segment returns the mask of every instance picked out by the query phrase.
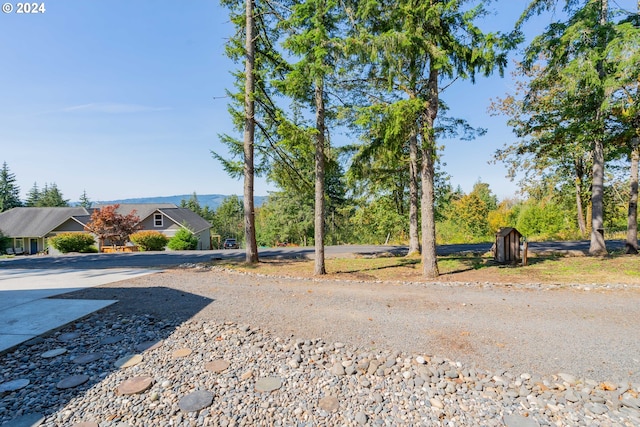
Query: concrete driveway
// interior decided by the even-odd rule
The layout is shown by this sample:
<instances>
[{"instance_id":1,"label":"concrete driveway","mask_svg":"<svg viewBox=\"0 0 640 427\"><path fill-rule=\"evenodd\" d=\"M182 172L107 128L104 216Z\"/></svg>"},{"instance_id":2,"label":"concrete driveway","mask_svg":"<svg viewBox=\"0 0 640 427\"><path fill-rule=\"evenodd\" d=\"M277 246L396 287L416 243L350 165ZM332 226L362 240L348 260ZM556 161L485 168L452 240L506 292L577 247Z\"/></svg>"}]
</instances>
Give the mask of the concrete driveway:
<instances>
[{"instance_id":1,"label":"concrete driveway","mask_svg":"<svg viewBox=\"0 0 640 427\"><path fill-rule=\"evenodd\" d=\"M156 272L159 270L137 269L27 269L11 269L1 268L0 273L0 354L19 344L42 334L60 327L116 302L115 300L93 300L49 299L53 296L85 288L128 279Z\"/></svg>"}]
</instances>

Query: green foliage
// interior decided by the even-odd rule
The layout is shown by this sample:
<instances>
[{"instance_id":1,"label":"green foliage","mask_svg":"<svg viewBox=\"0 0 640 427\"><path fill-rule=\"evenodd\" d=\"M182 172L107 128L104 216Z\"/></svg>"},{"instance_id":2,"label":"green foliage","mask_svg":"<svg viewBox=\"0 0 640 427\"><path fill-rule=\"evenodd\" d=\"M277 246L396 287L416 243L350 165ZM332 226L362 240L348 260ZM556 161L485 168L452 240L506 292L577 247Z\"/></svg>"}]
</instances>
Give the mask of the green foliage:
<instances>
[{"instance_id":1,"label":"green foliage","mask_svg":"<svg viewBox=\"0 0 640 427\"><path fill-rule=\"evenodd\" d=\"M0 253L5 252L8 247L9 247L11 243L11 239L3 234L3 233L0 229Z\"/></svg>"},{"instance_id":2,"label":"green foliage","mask_svg":"<svg viewBox=\"0 0 640 427\"><path fill-rule=\"evenodd\" d=\"M92 205L92 202L87 195L86 190L84 190L79 200L79 205L85 208L86 209L90 209Z\"/></svg>"},{"instance_id":3,"label":"green foliage","mask_svg":"<svg viewBox=\"0 0 640 427\"><path fill-rule=\"evenodd\" d=\"M129 239L135 244L143 251L163 251L169 242L169 238L163 234L157 231L149 230L142 230L130 235Z\"/></svg>"},{"instance_id":4,"label":"green foliage","mask_svg":"<svg viewBox=\"0 0 640 427\"><path fill-rule=\"evenodd\" d=\"M466 235L469 240L488 235L488 216L489 210L486 203L474 192L464 196L455 203L455 218L454 223L458 225L463 233Z\"/></svg>"},{"instance_id":5,"label":"green foliage","mask_svg":"<svg viewBox=\"0 0 640 427\"><path fill-rule=\"evenodd\" d=\"M502 227L515 226L520 205L514 200L506 199L499 203L499 204L495 210L489 211L487 218L489 233L493 235L498 232Z\"/></svg>"},{"instance_id":6,"label":"green foliage","mask_svg":"<svg viewBox=\"0 0 640 427\"><path fill-rule=\"evenodd\" d=\"M223 238L234 238L240 243L244 241L244 207L240 197L233 195L224 199L224 200L216 210L212 223L213 227L213 231L220 235Z\"/></svg>"},{"instance_id":7,"label":"green foliage","mask_svg":"<svg viewBox=\"0 0 640 427\"><path fill-rule=\"evenodd\" d=\"M500 224L511 219L503 206L503 211L498 213L497 199L490 189L489 184L477 181L470 193L465 195L460 189L453 191L449 190L445 202L440 209L442 213L438 216L437 229L437 240L440 244L449 243L467 243L492 241L494 237L496 222Z\"/></svg>"},{"instance_id":8,"label":"green foliage","mask_svg":"<svg viewBox=\"0 0 640 427\"><path fill-rule=\"evenodd\" d=\"M97 252L97 248L93 247L95 243L94 237L90 233L72 232L67 232L65 233L61 233L48 239L50 245L52 246L57 250L63 253L76 252L84 253L93 252Z\"/></svg>"},{"instance_id":9,"label":"green foliage","mask_svg":"<svg viewBox=\"0 0 640 427\"><path fill-rule=\"evenodd\" d=\"M213 222L215 216L215 212L211 210L208 206L202 207L201 206L196 193L194 192L188 200L183 199L180 203L180 207L189 209L203 218L210 222Z\"/></svg>"},{"instance_id":10,"label":"green foliage","mask_svg":"<svg viewBox=\"0 0 640 427\"><path fill-rule=\"evenodd\" d=\"M0 171L0 212L2 212L13 208L22 206L19 193L19 188L16 183L15 174L11 173L6 162L4 162Z\"/></svg>"},{"instance_id":11,"label":"green foliage","mask_svg":"<svg viewBox=\"0 0 640 427\"><path fill-rule=\"evenodd\" d=\"M406 216L399 213L392 197L384 196L374 200L365 206L357 208L350 220L350 224L354 228L353 243L374 244L384 244L389 238L389 243L394 244L405 244L408 238L408 221Z\"/></svg>"},{"instance_id":12,"label":"green foliage","mask_svg":"<svg viewBox=\"0 0 640 427\"><path fill-rule=\"evenodd\" d=\"M257 239L260 246L274 246L278 243L288 243L305 246L312 241L314 227L313 214L313 198L307 196L302 193L275 192L270 194L267 200L258 210L256 219Z\"/></svg>"},{"instance_id":13,"label":"green foliage","mask_svg":"<svg viewBox=\"0 0 640 427\"><path fill-rule=\"evenodd\" d=\"M169 249L174 250L196 250L198 243L198 238L194 235L192 231L185 227L181 227L176 233L169 241L167 245Z\"/></svg>"},{"instance_id":14,"label":"green foliage","mask_svg":"<svg viewBox=\"0 0 640 427\"><path fill-rule=\"evenodd\" d=\"M277 23L281 16L271 3L256 0L253 5L255 24L255 47L253 78L255 89L251 95L254 102L254 118L256 122L256 130L253 143L255 154L254 175L259 176L267 172L272 163L287 162L287 155L280 150L276 135L280 121L285 115L274 100L278 92L274 87L274 83L281 79L283 73L288 69L288 65L276 48L277 43L281 36L280 29ZM245 128L245 86L246 78L244 70L246 56L245 41L246 30L245 3L232 0L222 0L221 4L230 10L230 19L236 31L226 44L225 54L234 62L242 65L242 71L232 72L235 80L233 89L226 91L230 101L228 109L235 131L242 132ZM219 135L220 143L226 146L227 158L215 151L211 151L212 156L219 161L226 172L232 177L239 178L244 175L244 142L231 134Z\"/></svg>"},{"instance_id":15,"label":"green foliage","mask_svg":"<svg viewBox=\"0 0 640 427\"><path fill-rule=\"evenodd\" d=\"M530 198L521 208L517 220L516 227L523 235L532 240L542 240L567 238L576 235L575 222L568 212L563 210L560 206L552 201L547 200L538 202Z\"/></svg>"},{"instance_id":16,"label":"green foliage","mask_svg":"<svg viewBox=\"0 0 640 427\"><path fill-rule=\"evenodd\" d=\"M63 198L63 195L55 183L47 184L47 182L42 190L39 189L37 183L34 183L34 185L28 193L27 196L26 206L31 207L69 207L69 200Z\"/></svg>"}]
</instances>

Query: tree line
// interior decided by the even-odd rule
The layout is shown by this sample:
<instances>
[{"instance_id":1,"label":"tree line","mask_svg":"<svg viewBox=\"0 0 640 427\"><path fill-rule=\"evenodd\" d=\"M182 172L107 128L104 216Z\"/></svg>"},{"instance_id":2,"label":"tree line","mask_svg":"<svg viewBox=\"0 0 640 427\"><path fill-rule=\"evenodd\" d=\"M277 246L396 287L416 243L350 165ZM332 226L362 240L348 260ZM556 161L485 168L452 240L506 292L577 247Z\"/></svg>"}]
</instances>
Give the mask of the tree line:
<instances>
[{"instance_id":1,"label":"tree line","mask_svg":"<svg viewBox=\"0 0 640 427\"><path fill-rule=\"evenodd\" d=\"M27 193L25 201L21 200L20 195L20 188L17 183L17 179L14 173L13 174L5 160L0 171L0 212L6 211L15 207L66 207L70 206L69 199L65 199L62 192L55 182L49 183L45 183L41 189L36 182ZM91 207L92 203L85 190L79 199L79 205L87 208Z\"/></svg>"},{"instance_id":2,"label":"tree line","mask_svg":"<svg viewBox=\"0 0 640 427\"><path fill-rule=\"evenodd\" d=\"M628 200L628 250L637 250L637 186L639 22L637 10L611 9L607 0L530 0L510 33L484 32L479 23L489 15L488 1L430 1L396 0L392 2L313 0L274 2L267 0L224 0L237 31L227 44L227 55L245 66L236 72L236 88L229 90L231 116L243 139L222 135L231 157L213 153L231 176L244 177L244 224L247 262L257 262L257 240L262 232L255 229L269 208L278 217L286 216L289 203L296 200L290 233L308 237L312 222L316 274L324 274L325 232L346 217L368 219L359 206L350 216L341 187L348 184L350 195L360 198L372 214L377 208L387 213L398 212L408 231L409 253L421 251L423 273L427 278L439 275L434 247L438 238L437 222L446 216L445 200L456 197L445 190L438 193L439 147L447 137L472 138L484 131L451 115L443 97L444 89L458 80L474 80L477 75L503 74L509 52L523 42L522 23L561 4L566 14L552 16L553 21L525 50L520 66L522 92L496 101L496 110L509 115L517 140L497 153L495 159L540 177L523 188L529 198L538 201L522 208L524 212L552 213L551 201L559 215L547 220L558 223L563 202L535 194L542 190L554 195L564 188L567 166L575 166L575 216L581 234L590 233L592 255L605 253L605 214L614 204L605 205L607 184L605 163L626 156L631 160ZM252 205L254 175L262 174L281 189L272 202L258 211ZM467 222L476 234L482 227L473 215L482 210L481 200L468 195L459 198L456 220ZM332 138L344 130L357 142L338 147L331 144ZM584 209L588 203L590 226L586 225ZM534 221L521 221L534 229Z\"/></svg>"}]
</instances>

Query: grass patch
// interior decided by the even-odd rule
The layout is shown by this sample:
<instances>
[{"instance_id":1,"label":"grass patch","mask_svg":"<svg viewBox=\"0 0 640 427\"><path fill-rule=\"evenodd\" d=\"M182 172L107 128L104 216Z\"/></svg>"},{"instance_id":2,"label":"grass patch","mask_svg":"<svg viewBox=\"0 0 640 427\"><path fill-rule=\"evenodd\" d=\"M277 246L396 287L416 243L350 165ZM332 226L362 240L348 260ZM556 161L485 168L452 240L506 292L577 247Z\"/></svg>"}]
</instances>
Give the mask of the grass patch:
<instances>
[{"instance_id":1,"label":"grass patch","mask_svg":"<svg viewBox=\"0 0 640 427\"><path fill-rule=\"evenodd\" d=\"M496 264L491 256L474 254L439 257L438 262L440 273L439 281L566 284L582 283L587 284L640 284L640 256L633 256L616 254L605 257L547 255L530 257L527 267ZM338 258L326 258L325 263L328 279L362 280L369 281L424 281L420 257L385 256L368 258L360 257ZM314 260L265 259L259 263L251 265L241 262L219 261L212 264L236 270L269 275L297 277L313 277Z\"/></svg>"}]
</instances>

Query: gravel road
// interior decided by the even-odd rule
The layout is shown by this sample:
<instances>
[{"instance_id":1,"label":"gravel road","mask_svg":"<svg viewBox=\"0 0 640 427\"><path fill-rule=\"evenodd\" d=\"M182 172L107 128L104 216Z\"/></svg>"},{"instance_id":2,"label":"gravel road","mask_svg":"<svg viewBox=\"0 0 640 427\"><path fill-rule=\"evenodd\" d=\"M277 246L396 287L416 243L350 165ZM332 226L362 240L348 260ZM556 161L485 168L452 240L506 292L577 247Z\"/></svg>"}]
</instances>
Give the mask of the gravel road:
<instances>
[{"instance_id":1,"label":"gravel road","mask_svg":"<svg viewBox=\"0 0 640 427\"><path fill-rule=\"evenodd\" d=\"M187 319L221 322L230 321L262 328L278 336L308 339L320 338L328 342L343 342L366 351L391 349L411 353L444 357L475 368L495 372L528 373L545 376L563 372L591 380L640 383L640 286L569 286L465 284L376 283L276 278L199 267L163 271L156 274L67 294L66 298L119 299L119 303L105 309L126 315L147 314L166 320Z\"/></svg>"}]
</instances>

